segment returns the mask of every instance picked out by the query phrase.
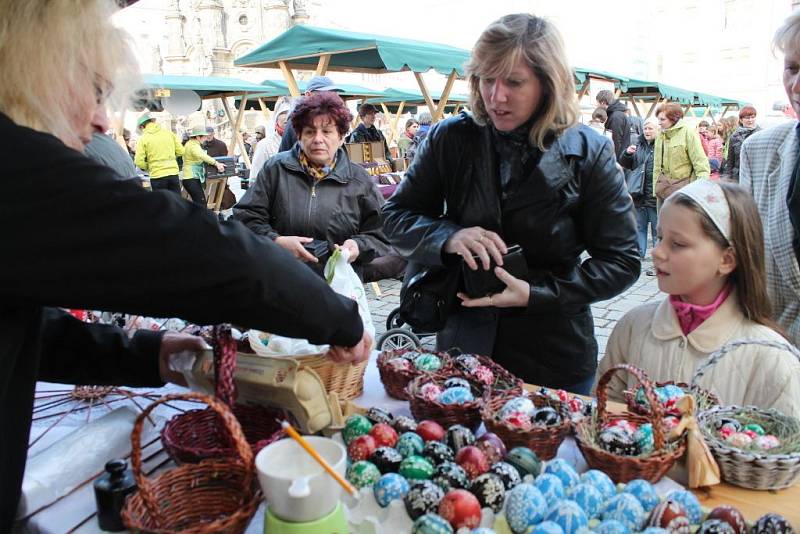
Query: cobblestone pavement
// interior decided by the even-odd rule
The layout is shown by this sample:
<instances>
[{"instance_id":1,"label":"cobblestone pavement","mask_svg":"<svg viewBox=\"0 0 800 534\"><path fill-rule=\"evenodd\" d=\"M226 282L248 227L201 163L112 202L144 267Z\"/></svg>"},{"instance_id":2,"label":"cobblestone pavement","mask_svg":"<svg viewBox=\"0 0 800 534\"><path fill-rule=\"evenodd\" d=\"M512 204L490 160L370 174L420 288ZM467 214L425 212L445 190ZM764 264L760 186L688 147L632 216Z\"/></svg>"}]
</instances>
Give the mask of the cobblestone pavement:
<instances>
[{"instance_id":1,"label":"cobblestone pavement","mask_svg":"<svg viewBox=\"0 0 800 534\"><path fill-rule=\"evenodd\" d=\"M639 305L662 297L657 285L656 277L646 275L646 271L653 268L650 260L643 262L640 277L629 289L618 296L609 300L596 303L591 306L594 319L595 333L598 343L600 359L604 354L609 335L617 322L626 312ZM382 296L378 297L369 283L366 287L371 312L376 329L376 336L380 337L386 330L386 320L390 313L398 307L401 282L394 280L385 280L378 283ZM421 340L424 347L432 349L435 344L435 337L432 336Z\"/></svg>"}]
</instances>

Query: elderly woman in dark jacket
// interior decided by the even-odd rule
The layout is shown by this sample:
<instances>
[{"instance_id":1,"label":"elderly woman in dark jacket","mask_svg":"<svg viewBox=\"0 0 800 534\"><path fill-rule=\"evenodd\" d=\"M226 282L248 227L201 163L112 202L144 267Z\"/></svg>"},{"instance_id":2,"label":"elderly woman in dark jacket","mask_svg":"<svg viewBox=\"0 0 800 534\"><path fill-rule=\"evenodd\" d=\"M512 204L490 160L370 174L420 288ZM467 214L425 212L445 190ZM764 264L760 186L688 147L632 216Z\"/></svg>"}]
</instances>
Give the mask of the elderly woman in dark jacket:
<instances>
[{"instance_id":1,"label":"elderly woman in dark jacket","mask_svg":"<svg viewBox=\"0 0 800 534\"><path fill-rule=\"evenodd\" d=\"M461 303L455 306L437 340L439 349L458 347L464 351L488 355L525 381L588 394L598 360L590 304L619 294L637 279L640 267L633 210L610 140L577 123L578 110L572 87L572 76L558 31L549 22L529 14L505 16L488 27L476 43L468 69L473 116L463 113L434 127L394 196L384 205L384 226L395 248L414 262L409 269L422 265L458 268L462 261L471 269L490 269L492 260L500 265L509 245L522 245L528 273L517 279L500 267L493 272L506 286L503 291L474 299L460 293ZM580 259L585 250L590 257Z\"/></svg>"},{"instance_id":2,"label":"elderly woman in dark jacket","mask_svg":"<svg viewBox=\"0 0 800 534\"><path fill-rule=\"evenodd\" d=\"M648 228L649 226L653 246L655 246L657 231L657 199L654 193L654 181L653 177L654 159L654 145L658 132L658 127L655 119L649 119L645 123L637 144L627 147L619 159L620 164L631 171L626 178L629 184L640 179L642 186L640 192L631 192L636 211L638 240L640 259L645 258L647 248ZM648 275L652 275L652 271L648 271Z\"/></svg>"},{"instance_id":3,"label":"elderly woman in dark jacket","mask_svg":"<svg viewBox=\"0 0 800 534\"><path fill-rule=\"evenodd\" d=\"M739 178L740 156L743 143L754 133L762 129L756 125L756 110L752 105L747 105L742 108L739 113L739 119L740 125L729 138L727 157L725 168L724 170L729 180L739 183Z\"/></svg>"},{"instance_id":4,"label":"elderly woman in dark jacket","mask_svg":"<svg viewBox=\"0 0 800 534\"><path fill-rule=\"evenodd\" d=\"M350 260L360 273L360 266L390 252L388 241L383 232L380 215L383 199L371 178L364 169L351 162L342 146L351 118L350 112L339 96L331 92L319 92L304 98L293 111L291 119L294 130L299 133L299 140L291 150L279 153L267 162L234 211L234 216L257 234L266 236L321 273L327 252L338 245L348 251Z\"/></svg>"}]
</instances>

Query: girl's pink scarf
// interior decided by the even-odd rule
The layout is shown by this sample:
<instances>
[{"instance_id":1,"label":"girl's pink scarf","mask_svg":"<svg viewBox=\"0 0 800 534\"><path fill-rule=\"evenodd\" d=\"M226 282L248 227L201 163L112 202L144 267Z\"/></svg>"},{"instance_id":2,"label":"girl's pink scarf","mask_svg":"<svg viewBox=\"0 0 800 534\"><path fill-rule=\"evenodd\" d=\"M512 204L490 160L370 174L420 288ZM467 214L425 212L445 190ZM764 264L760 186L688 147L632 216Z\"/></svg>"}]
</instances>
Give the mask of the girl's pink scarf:
<instances>
[{"instance_id":1,"label":"girl's pink scarf","mask_svg":"<svg viewBox=\"0 0 800 534\"><path fill-rule=\"evenodd\" d=\"M696 305L682 301L677 295L670 295L669 300L676 312L683 335L687 335L699 326L714 313L724 302L730 293L732 285L728 284L722 290L713 302L707 305L703 306Z\"/></svg>"}]
</instances>

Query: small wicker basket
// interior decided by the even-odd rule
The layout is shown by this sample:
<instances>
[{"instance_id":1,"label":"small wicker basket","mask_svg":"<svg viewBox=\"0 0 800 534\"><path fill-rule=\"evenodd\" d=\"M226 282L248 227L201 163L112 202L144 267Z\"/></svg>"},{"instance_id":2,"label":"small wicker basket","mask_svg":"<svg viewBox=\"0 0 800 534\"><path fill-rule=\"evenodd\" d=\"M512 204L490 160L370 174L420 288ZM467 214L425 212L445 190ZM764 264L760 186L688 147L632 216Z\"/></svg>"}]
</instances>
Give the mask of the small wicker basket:
<instances>
[{"instance_id":1,"label":"small wicker basket","mask_svg":"<svg viewBox=\"0 0 800 534\"><path fill-rule=\"evenodd\" d=\"M196 393L166 395L150 405L137 417L131 437L132 443L132 468L139 491L128 498L122 512L123 521L127 528L139 532L161 533L190 532L196 534L226 533L231 534L243 533L251 521L261 501L261 494L254 476L254 457L237 420L224 404L208 396ZM232 438L238 458L229 458L205 460L197 464L185 464L160 474L149 480L145 476L142 469L141 435L144 421L155 407L173 400L184 400L204 402L217 414Z\"/></svg>"},{"instance_id":2,"label":"small wicker basket","mask_svg":"<svg viewBox=\"0 0 800 534\"><path fill-rule=\"evenodd\" d=\"M499 419L498 413L505 403L519 395L507 393L503 393L495 395L487 395L481 412L482 418L488 432L492 432L499 436L505 445L509 448L520 446L528 447L535 452L540 459L549 460L556 456L559 446L571 432L572 424L568 408L563 402L538 394L533 393L528 396L537 408L548 406L559 412L561 419L560 424L549 426L534 426L529 429L523 429L511 426Z\"/></svg>"},{"instance_id":3,"label":"small wicker basket","mask_svg":"<svg viewBox=\"0 0 800 534\"><path fill-rule=\"evenodd\" d=\"M663 419L663 410L655 395L652 382L641 369L627 364L620 364L610 368L600 378L597 388L597 410L593 416L585 418L576 425L575 439L589 467L606 472L612 480L618 483L625 483L635 479L644 479L654 483L661 479L669 470L678 458L682 456L686 447L684 436L675 442L668 443L664 434ZM607 411L607 386L614 374L623 370L634 375L643 387L650 407L650 412L647 417L653 428L654 442L654 450L646 455L632 456L616 455L597 446L597 437L601 428L612 421L624 418L629 420L637 418L626 415L610 415Z\"/></svg>"},{"instance_id":4,"label":"small wicker basket","mask_svg":"<svg viewBox=\"0 0 800 534\"><path fill-rule=\"evenodd\" d=\"M751 406L738 406L731 405L718 407L702 412L698 416L699 427L720 469L722 479L729 483L745 488L759 490L770 490L790 487L800 480L800 444L792 451L783 451L771 454L767 451L754 451L736 448L720 438L716 430L715 422L722 418L746 418L751 421L758 422L763 428L776 429L775 435L782 441L790 437L800 441L800 421L796 418L785 415L775 410ZM743 339L728 343L715 352L696 370L692 383L696 384L706 372L728 353L741 346L756 345L771 347L787 351L800 360L800 351L788 343L750 339Z\"/></svg>"},{"instance_id":5,"label":"small wicker basket","mask_svg":"<svg viewBox=\"0 0 800 534\"><path fill-rule=\"evenodd\" d=\"M656 388L660 388L670 384L679 387L687 394L691 394L695 398L698 413L699 412L721 404L717 396L711 392L699 387L694 387L682 382L668 381L654 383ZM636 390L624 390L623 395L626 400L629 411L642 415L646 415L650 412L647 406L636 402Z\"/></svg>"},{"instance_id":6,"label":"small wicker basket","mask_svg":"<svg viewBox=\"0 0 800 534\"><path fill-rule=\"evenodd\" d=\"M409 352L419 352L415 349L399 349L401 350L385 351L378 356L377 365L381 380L388 395L393 398L401 400L409 400L406 388L412 379L424 373L412 366L408 369L398 369L392 366L391 361L401 357ZM434 352L427 351L424 353L432 353L439 357L442 361L442 367L448 367L450 360L450 355L446 353Z\"/></svg>"},{"instance_id":7,"label":"small wicker basket","mask_svg":"<svg viewBox=\"0 0 800 534\"><path fill-rule=\"evenodd\" d=\"M217 399L232 408L233 415L238 419L243 431L255 454L267 445L282 437L284 433L280 424L280 420L286 419L286 415L281 411L254 405L233 404L236 397L234 375L236 361L236 344L228 328L215 327L213 342ZM204 459L235 456L236 449L224 427L224 422L215 410L208 408L197 410L191 410L173 417L162 429L161 439L166 451L176 463L194 463Z\"/></svg>"}]
</instances>

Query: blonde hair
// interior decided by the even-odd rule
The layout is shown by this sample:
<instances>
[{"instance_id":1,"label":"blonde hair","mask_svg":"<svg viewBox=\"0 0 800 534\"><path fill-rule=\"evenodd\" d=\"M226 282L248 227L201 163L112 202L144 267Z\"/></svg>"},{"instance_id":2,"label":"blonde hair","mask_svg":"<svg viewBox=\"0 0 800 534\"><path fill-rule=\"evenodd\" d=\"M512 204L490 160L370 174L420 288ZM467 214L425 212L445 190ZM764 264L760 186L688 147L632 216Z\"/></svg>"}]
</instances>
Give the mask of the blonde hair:
<instances>
[{"instance_id":1,"label":"blonde hair","mask_svg":"<svg viewBox=\"0 0 800 534\"><path fill-rule=\"evenodd\" d=\"M10 117L17 124L54 135L73 148L83 147L73 124L84 117L102 99L119 109L137 86L138 70L127 33L112 24L110 18L117 8L114 0L0 0L0 74L0 111Z\"/></svg>"},{"instance_id":2,"label":"blonde hair","mask_svg":"<svg viewBox=\"0 0 800 534\"><path fill-rule=\"evenodd\" d=\"M776 48L785 54L789 49L796 50L800 50L800 10L794 12L786 19L782 25L776 32L773 39L772 47L774 52Z\"/></svg>"},{"instance_id":3,"label":"blonde hair","mask_svg":"<svg viewBox=\"0 0 800 534\"><path fill-rule=\"evenodd\" d=\"M466 67L470 90L470 104L476 123L486 124L489 119L480 91L480 77L506 77L521 59L530 67L542 85L542 99L536 112L529 136L530 143L544 150L547 135L560 135L563 131L577 123L580 111L575 94L573 72L567 60L563 41L556 27L545 19L528 14L512 14L500 18L485 29L474 46L470 60Z\"/></svg>"}]
</instances>

